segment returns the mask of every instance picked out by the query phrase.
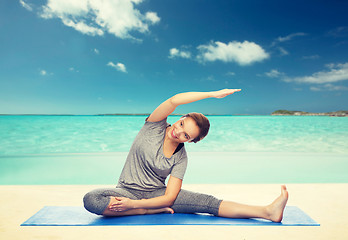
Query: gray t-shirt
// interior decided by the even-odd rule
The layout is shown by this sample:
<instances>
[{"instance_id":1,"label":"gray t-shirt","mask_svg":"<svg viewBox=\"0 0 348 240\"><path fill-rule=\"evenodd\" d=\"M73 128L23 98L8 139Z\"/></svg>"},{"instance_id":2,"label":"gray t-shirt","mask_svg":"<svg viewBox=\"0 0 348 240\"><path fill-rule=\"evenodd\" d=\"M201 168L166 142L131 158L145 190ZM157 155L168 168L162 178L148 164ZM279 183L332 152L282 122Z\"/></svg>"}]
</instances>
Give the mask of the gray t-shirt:
<instances>
[{"instance_id":1,"label":"gray t-shirt","mask_svg":"<svg viewBox=\"0 0 348 240\"><path fill-rule=\"evenodd\" d=\"M128 155L123 169L119 179L118 186L121 186L134 189L146 191L152 191L152 190L165 187L165 181L168 175L170 174L175 177L183 179L187 165L187 154L184 146L169 158L165 157L163 151L163 145L167 127L170 126L165 119L158 122L150 122L146 121L136 137L132 145Z\"/></svg>"}]
</instances>

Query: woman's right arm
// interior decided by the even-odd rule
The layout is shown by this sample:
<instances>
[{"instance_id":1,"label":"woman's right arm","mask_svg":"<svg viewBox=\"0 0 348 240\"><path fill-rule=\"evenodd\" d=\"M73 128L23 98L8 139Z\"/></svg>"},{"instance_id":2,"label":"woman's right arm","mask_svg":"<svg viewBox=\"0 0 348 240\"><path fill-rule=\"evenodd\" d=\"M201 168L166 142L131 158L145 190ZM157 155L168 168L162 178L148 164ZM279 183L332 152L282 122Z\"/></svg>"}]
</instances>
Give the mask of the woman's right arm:
<instances>
[{"instance_id":1,"label":"woman's right arm","mask_svg":"<svg viewBox=\"0 0 348 240\"><path fill-rule=\"evenodd\" d=\"M177 178L173 176L170 176L168 182L165 193L164 195L148 199L134 200L128 198L122 197L115 197L116 201L112 202L108 207L108 210L116 212L123 212L136 209L158 209L172 206L175 200L181 189L182 183L182 179Z\"/></svg>"},{"instance_id":2,"label":"woman's right arm","mask_svg":"<svg viewBox=\"0 0 348 240\"><path fill-rule=\"evenodd\" d=\"M223 89L223 90L208 92L193 92L179 93L168 99L157 107L151 114L147 120L147 121L151 122L155 122L160 121L164 119L170 115L176 108L177 106L197 101L208 98L222 98L234 93L235 92L241 91L241 89Z\"/></svg>"}]
</instances>

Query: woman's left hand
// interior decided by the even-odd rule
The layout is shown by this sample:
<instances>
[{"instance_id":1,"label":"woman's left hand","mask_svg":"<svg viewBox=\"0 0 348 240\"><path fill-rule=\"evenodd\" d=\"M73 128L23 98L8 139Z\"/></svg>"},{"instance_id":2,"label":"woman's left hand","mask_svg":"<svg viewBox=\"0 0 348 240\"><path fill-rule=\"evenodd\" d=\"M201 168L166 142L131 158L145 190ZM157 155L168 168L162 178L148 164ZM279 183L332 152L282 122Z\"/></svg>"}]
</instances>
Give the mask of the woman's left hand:
<instances>
[{"instance_id":1,"label":"woman's left hand","mask_svg":"<svg viewBox=\"0 0 348 240\"><path fill-rule=\"evenodd\" d=\"M224 90L215 91L211 92L212 95L211 96L215 98L223 98L236 92L238 92L242 90L240 89L222 89Z\"/></svg>"},{"instance_id":2,"label":"woman's left hand","mask_svg":"<svg viewBox=\"0 0 348 240\"><path fill-rule=\"evenodd\" d=\"M126 211L130 209L134 208L133 200L129 199L130 198L120 197L115 197L115 199L116 201L111 205L107 208L111 211L119 212Z\"/></svg>"}]
</instances>

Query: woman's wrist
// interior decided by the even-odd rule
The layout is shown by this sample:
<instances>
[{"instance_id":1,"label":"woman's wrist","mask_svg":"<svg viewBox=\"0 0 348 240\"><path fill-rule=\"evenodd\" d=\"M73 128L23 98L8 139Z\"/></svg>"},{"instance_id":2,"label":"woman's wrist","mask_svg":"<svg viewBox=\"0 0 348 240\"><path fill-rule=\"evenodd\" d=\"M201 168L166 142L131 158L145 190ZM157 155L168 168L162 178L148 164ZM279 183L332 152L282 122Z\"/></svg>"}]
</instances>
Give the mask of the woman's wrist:
<instances>
[{"instance_id":1,"label":"woman's wrist","mask_svg":"<svg viewBox=\"0 0 348 240\"><path fill-rule=\"evenodd\" d=\"M141 200L131 200L132 202L132 208L135 209L139 209L146 208L143 203L144 202L142 201L146 199L139 199Z\"/></svg>"},{"instance_id":2,"label":"woman's wrist","mask_svg":"<svg viewBox=\"0 0 348 240\"><path fill-rule=\"evenodd\" d=\"M215 98L216 92L218 91L210 91L212 92L207 92L208 97L206 98Z\"/></svg>"},{"instance_id":3,"label":"woman's wrist","mask_svg":"<svg viewBox=\"0 0 348 240\"><path fill-rule=\"evenodd\" d=\"M136 209L141 208L139 205L139 200L131 200L132 202L131 207L132 205L132 209Z\"/></svg>"}]
</instances>

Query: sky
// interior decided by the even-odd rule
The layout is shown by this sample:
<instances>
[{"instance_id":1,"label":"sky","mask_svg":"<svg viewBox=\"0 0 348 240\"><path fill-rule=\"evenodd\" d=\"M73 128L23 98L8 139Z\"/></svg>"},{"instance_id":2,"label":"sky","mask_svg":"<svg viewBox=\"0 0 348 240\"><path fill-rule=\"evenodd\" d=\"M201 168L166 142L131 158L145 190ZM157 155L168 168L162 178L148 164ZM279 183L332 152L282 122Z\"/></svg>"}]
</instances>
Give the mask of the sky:
<instances>
[{"instance_id":1,"label":"sky","mask_svg":"<svg viewBox=\"0 0 348 240\"><path fill-rule=\"evenodd\" d=\"M272 0L268 1L248 0L239 1L231 0L87 0L1 0L0 5L0 114L83 114L128 113L151 113L161 102L178 93L192 91L212 91L227 88L239 88L243 90L223 99L206 99L178 107L174 113L201 112L207 114L269 114L278 109L296 110L312 112L328 112L348 109L348 1L340 0L325 1L319 0Z\"/></svg>"}]
</instances>

